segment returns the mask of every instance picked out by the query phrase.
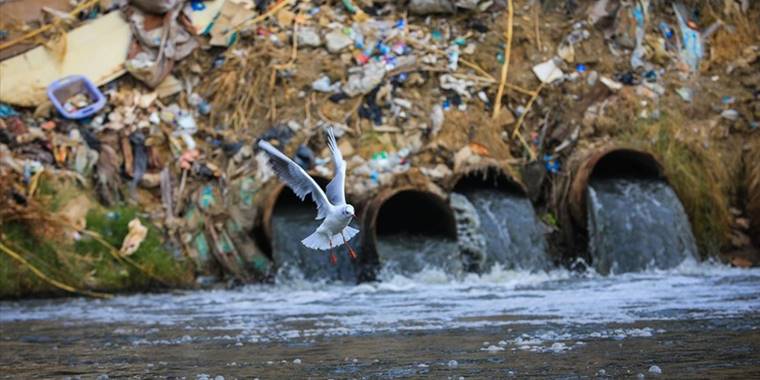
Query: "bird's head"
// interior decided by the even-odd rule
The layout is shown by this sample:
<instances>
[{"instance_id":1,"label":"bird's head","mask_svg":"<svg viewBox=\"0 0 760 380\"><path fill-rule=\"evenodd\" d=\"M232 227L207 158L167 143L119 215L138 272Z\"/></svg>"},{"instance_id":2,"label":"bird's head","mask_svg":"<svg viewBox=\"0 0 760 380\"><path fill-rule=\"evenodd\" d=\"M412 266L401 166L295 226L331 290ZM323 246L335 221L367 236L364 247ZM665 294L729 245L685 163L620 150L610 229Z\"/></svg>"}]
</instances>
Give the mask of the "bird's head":
<instances>
[{"instance_id":1,"label":"bird's head","mask_svg":"<svg viewBox=\"0 0 760 380\"><path fill-rule=\"evenodd\" d=\"M343 215L348 216L355 217L355 213L354 208L352 205L348 204L346 205L345 205L342 211Z\"/></svg>"}]
</instances>

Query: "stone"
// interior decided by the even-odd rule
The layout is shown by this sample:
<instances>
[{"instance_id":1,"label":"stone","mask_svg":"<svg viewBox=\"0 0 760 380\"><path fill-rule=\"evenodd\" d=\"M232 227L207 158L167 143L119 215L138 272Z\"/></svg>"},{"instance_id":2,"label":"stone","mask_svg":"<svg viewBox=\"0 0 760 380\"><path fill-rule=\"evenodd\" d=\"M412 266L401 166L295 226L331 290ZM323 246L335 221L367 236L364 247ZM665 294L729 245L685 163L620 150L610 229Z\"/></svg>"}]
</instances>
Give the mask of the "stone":
<instances>
[{"instance_id":1,"label":"stone","mask_svg":"<svg viewBox=\"0 0 760 380\"><path fill-rule=\"evenodd\" d=\"M410 0L408 7L409 11L414 14L423 15L439 13L453 13L455 10L455 6L453 2L449 0Z\"/></svg>"},{"instance_id":2,"label":"stone","mask_svg":"<svg viewBox=\"0 0 760 380\"><path fill-rule=\"evenodd\" d=\"M349 70L349 72L354 71L354 72L350 74L347 82L343 87L344 92L351 97L367 94L383 82L386 71L385 66L383 62L376 62L374 61L356 70Z\"/></svg>"},{"instance_id":3,"label":"stone","mask_svg":"<svg viewBox=\"0 0 760 380\"><path fill-rule=\"evenodd\" d=\"M550 83L563 78L564 74L560 68L556 65L553 59L551 59L539 64L534 66L532 69L534 73L539 80L544 83Z\"/></svg>"},{"instance_id":4,"label":"stone","mask_svg":"<svg viewBox=\"0 0 760 380\"><path fill-rule=\"evenodd\" d=\"M339 30L334 30L325 36L328 51L332 53L337 53L352 45L353 44L353 40Z\"/></svg>"},{"instance_id":5,"label":"stone","mask_svg":"<svg viewBox=\"0 0 760 380\"><path fill-rule=\"evenodd\" d=\"M302 46L313 47L318 47L322 45L322 40L315 28L311 27L301 27L297 32L297 41L298 45Z\"/></svg>"}]
</instances>

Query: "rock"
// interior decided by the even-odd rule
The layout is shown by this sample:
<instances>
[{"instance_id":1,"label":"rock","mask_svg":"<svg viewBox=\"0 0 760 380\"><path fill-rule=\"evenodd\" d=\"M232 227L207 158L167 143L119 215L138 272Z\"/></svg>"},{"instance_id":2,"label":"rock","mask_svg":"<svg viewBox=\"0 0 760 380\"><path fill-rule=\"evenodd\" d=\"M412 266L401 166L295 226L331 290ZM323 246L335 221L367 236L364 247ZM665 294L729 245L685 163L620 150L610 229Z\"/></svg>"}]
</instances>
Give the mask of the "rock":
<instances>
[{"instance_id":1,"label":"rock","mask_svg":"<svg viewBox=\"0 0 760 380\"><path fill-rule=\"evenodd\" d=\"M693 91L691 88L687 87L684 86L677 89L676 92L683 100L687 102L691 102L693 98Z\"/></svg>"},{"instance_id":2,"label":"rock","mask_svg":"<svg viewBox=\"0 0 760 380\"><path fill-rule=\"evenodd\" d=\"M605 76L601 76L600 79L601 82L612 91L618 91L622 89L624 85L620 83L609 78Z\"/></svg>"},{"instance_id":3,"label":"rock","mask_svg":"<svg viewBox=\"0 0 760 380\"><path fill-rule=\"evenodd\" d=\"M303 27L298 30L297 35L297 41L298 45L302 46L313 47L318 47L322 44L322 40L320 36L317 32L315 28L311 27Z\"/></svg>"},{"instance_id":4,"label":"rock","mask_svg":"<svg viewBox=\"0 0 760 380\"><path fill-rule=\"evenodd\" d=\"M334 30L325 36L328 51L332 53L337 53L350 46L353 44L353 40L347 36L339 30Z\"/></svg>"},{"instance_id":5,"label":"rock","mask_svg":"<svg viewBox=\"0 0 760 380\"><path fill-rule=\"evenodd\" d=\"M441 129L445 120L445 116L441 105L437 104L433 108L430 116L432 127L432 135L435 136Z\"/></svg>"},{"instance_id":6,"label":"rock","mask_svg":"<svg viewBox=\"0 0 760 380\"><path fill-rule=\"evenodd\" d=\"M457 368L458 366L458 362L455 360L450 360L447 364L448 367L451 368Z\"/></svg>"},{"instance_id":7,"label":"rock","mask_svg":"<svg viewBox=\"0 0 760 380\"><path fill-rule=\"evenodd\" d=\"M332 93L337 92L340 88L340 82L331 83L330 78L326 75L322 75L316 80L312 84L312 89L316 91L328 93Z\"/></svg>"},{"instance_id":8,"label":"rock","mask_svg":"<svg viewBox=\"0 0 760 380\"><path fill-rule=\"evenodd\" d=\"M425 167L420 168L420 171L426 176L432 179L438 180L446 178L452 174L451 170L444 164L439 164L433 168Z\"/></svg>"},{"instance_id":9,"label":"rock","mask_svg":"<svg viewBox=\"0 0 760 380\"><path fill-rule=\"evenodd\" d=\"M729 109L727 110L722 111L721 116L722 117L726 119L731 121L735 121L738 120L739 116L739 112L733 109Z\"/></svg>"},{"instance_id":10,"label":"rock","mask_svg":"<svg viewBox=\"0 0 760 380\"><path fill-rule=\"evenodd\" d=\"M351 97L367 94L380 84L383 80L386 73L385 64L382 62L377 62L373 61L350 74L347 82L343 87L344 92ZM348 71L350 72L354 69Z\"/></svg>"},{"instance_id":11,"label":"rock","mask_svg":"<svg viewBox=\"0 0 760 380\"><path fill-rule=\"evenodd\" d=\"M414 14L423 15L438 13L453 13L455 10L455 6L453 2L449 0L411 0L408 6L409 11Z\"/></svg>"},{"instance_id":12,"label":"rock","mask_svg":"<svg viewBox=\"0 0 760 380\"><path fill-rule=\"evenodd\" d=\"M563 78L564 74L560 68L556 65L553 59L551 59L540 64L534 66L532 69L534 73L541 82L546 83L550 83Z\"/></svg>"},{"instance_id":13,"label":"rock","mask_svg":"<svg viewBox=\"0 0 760 380\"><path fill-rule=\"evenodd\" d=\"M732 257L730 261L731 265L736 267L743 268L751 268L753 264L751 260L741 257Z\"/></svg>"}]
</instances>

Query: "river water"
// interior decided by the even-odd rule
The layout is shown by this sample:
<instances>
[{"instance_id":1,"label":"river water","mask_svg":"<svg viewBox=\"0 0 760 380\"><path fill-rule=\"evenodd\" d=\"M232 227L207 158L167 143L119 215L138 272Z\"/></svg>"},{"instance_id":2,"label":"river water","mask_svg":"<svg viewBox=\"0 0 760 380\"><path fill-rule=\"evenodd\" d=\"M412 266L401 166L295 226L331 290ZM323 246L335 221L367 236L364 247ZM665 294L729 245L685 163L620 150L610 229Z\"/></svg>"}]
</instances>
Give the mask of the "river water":
<instances>
[{"instance_id":1,"label":"river water","mask_svg":"<svg viewBox=\"0 0 760 380\"><path fill-rule=\"evenodd\" d=\"M118 377L223 375L227 378L280 378L286 376L325 378L397 378L425 376L436 378L485 378L534 375L569 378L597 376L600 371L611 377L650 375L649 368L656 365L668 376L701 377L760 374L760 269L739 269L688 260L675 268L605 276L593 272L576 273L560 269L536 272L505 270L497 266L487 273L456 278L440 270L427 270L412 276L382 273L380 282L351 285L304 281L292 275L278 285L256 285L227 290L181 292L119 296L111 300L59 299L0 303L0 365L7 376L20 378L107 374Z\"/></svg>"}]
</instances>

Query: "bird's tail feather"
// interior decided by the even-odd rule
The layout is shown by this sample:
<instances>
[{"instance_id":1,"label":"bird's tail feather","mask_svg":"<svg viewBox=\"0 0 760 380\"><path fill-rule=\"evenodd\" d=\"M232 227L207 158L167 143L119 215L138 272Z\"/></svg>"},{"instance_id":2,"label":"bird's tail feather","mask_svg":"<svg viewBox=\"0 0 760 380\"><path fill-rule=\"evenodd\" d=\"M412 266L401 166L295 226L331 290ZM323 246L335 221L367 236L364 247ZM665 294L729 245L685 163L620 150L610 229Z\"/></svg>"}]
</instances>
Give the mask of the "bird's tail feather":
<instances>
[{"instance_id":1,"label":"bird's tail feather","mask_svg":"<svg viewBox=\"0 0 760 380\"><path fill-rule=\"evenodd\" d=\"M308 248L320 250L328 250L331 248L337 248L343 244L343 237L339 234L335 234L329 240L325 235L315 232L302 240L302 244ZM347 242L359 233L359 230L349 226L346 226L342 232Z\"/></svg>"}]
</instances>

